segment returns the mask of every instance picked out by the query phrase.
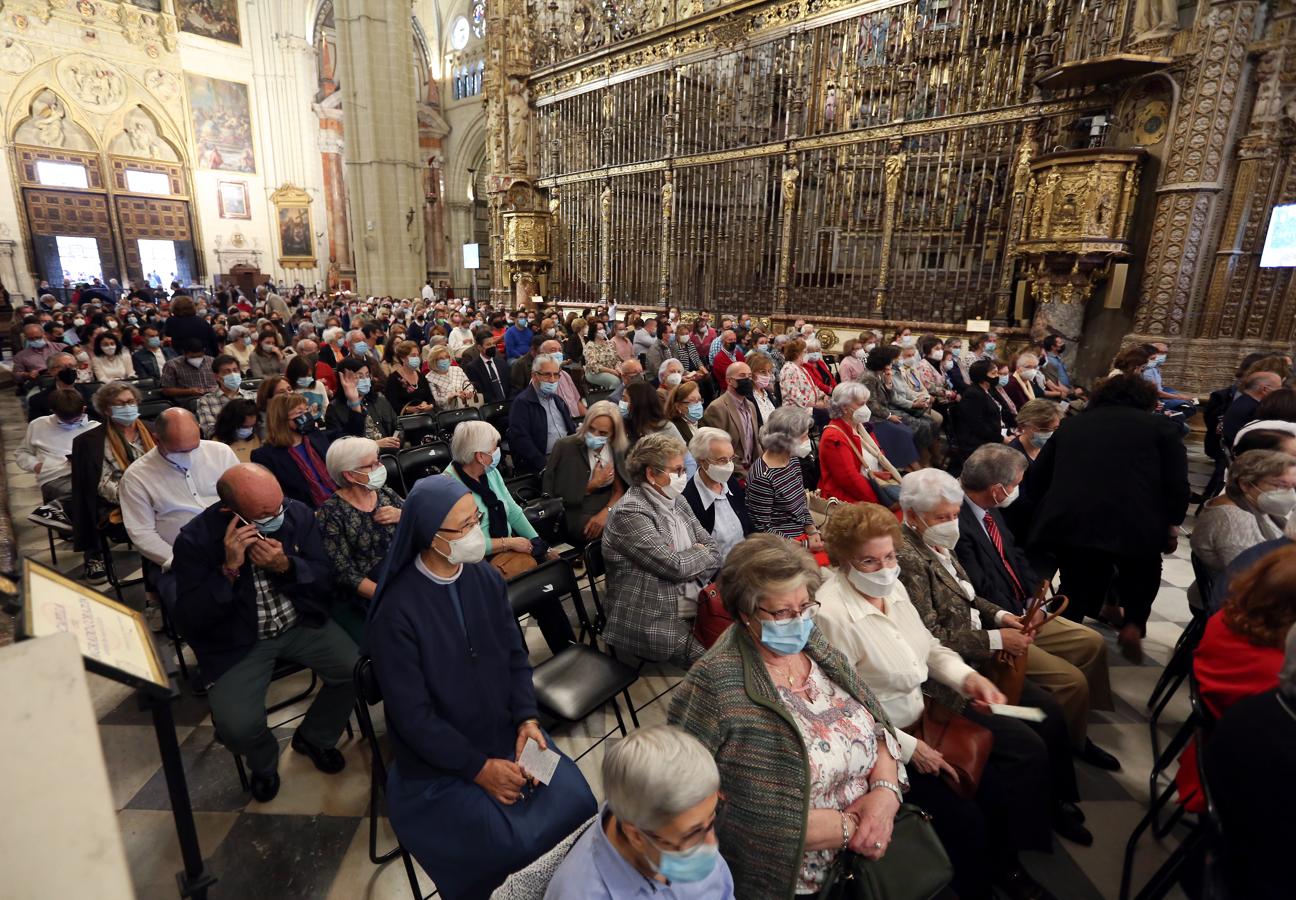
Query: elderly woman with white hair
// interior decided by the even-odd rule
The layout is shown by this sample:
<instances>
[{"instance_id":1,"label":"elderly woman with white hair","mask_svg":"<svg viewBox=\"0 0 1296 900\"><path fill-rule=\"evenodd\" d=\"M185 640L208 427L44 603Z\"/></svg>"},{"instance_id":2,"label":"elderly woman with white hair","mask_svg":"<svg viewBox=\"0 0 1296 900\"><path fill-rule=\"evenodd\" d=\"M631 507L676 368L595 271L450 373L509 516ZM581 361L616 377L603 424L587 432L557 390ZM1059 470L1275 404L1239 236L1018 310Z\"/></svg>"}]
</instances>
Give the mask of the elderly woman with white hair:
<instances>
[{"instance_id":1,"label":"elderly woman with white hair","mask_svg":"<svg viewBox=\"0 0 1296 900\"><path fill-rule=\"evenodd\" d=\"M566 539L575 546L581 546L600 537L605 527L609 513L626 491L625 458L628 442L622 417L616 404L603 400L591 405L576 432L555 442L543 474L543 491L545 495L562 498L564 505Z\"/></svg>"},{"instance_id":2,"label":"elderly woman with white hair","mask_svg":"<svg viewBox=\"0 0 1296 900\"><path fill-rule=\"evenodd\" d=\"M859 382L847 381L833 389L828 408L830 419L821 436L819 448L820 477L818 487L821 496L840 500L845 503L870 502L894 509L898 500L901 475L888 460L869 430L871 415L869 389Z\"/></svg>"},{"instance_id":3,"label":"elderly woman with white hair","mask_svg":"<svg viewBox=\"0 0 1296 900\"><path fill-rule=\"evenodd\" d=\"M730 550L754 530L746 508L746 492L736 471L736 455L731 435L722 429L705 426L697 429L687 447L697 463L697 470L684 489L683 495L701 525L715 539L721 563Z\"/></svg>"},{"instance_id":4,"label":"elderly woman with white hair","mask_svg":"<svg viewBox=\"0 0 1296 900\"><path fill-rule=\"evenodd\" d=\"M795 406L784 406L775 411L760 428L759 439L763 452L752 465L747 476L747 507L755 531L778 534L790 540L805 542L813 553L822 551L822 542L809 511L801 462L812 450L809 433L812 422L810 410Z\"/></svg>"},{"instance_id":5,"label":"elderly woman with white hair","mask_svg":"<svg viewBox=\"0 0 1296 900\"><path fill-rule=\"evenodd\" d=\"M1016 358L1012 373L1004 390L1014 405L1019 410L1030 400L1044 397L1044 389L1041 384L1042 380L1039 376L1039 357L1030 352L1022 352Z\"/></svg>"},{"instance_id":6,"label":"elderly woman with white hair","mask_svg":"<svg viewBox=\"0 0 1296 900\"><path fill-rule=\"evenodd\" d=\"M685 380L685 368L681 361L672 356L661 362L657 369L658 393L664 404L671 391Z\"/></svg>"},{"instance_id":7,"label":"elderly woman with white hair","mask_svg":"<svg viewBox=\"0 0 1296 900\"><path fill-rule=\"evenodd\" d=\"M607 751L602 765L603 785L606 801L596 821L577 839L548 885L544 900L620 900L661 891L678 900L727 900L734 897L733 876L720 853L716 831L720 812L720 775L714 758L695 737L668 724L639 729Z\"/></svg>"},{"instance_id":8,"label":"elderly woman with white hair","mask_svg":"<svg viewBox=\"0 0 1296 900\"><path fill-rule=\"evenodd\" d=\"M444 474L462 483L469 490L477 505L486 546L486 558L507 578L533 568L550 553L547 543L540 538L519 504L511 496L498 469L501 453L499 432L488 421L472 420L458 424L454 432L450 445L452 465Z\"/></svg>"},{"instance_id":9,"label":"elderly woman with white hair","mask_svg":"<svg viewBox=\"0 0 1296 900\"><path fill-rule=\"evenodd\" d=\"M609 514L601 542L607 570L609 613L603 636L615 649L649 661L667 661L686 669L702 656L706 648L692 633L699 591L721 563L714 539L702 527L682 495L688 481L684 465L685 445L671 434L659 433L645 436L632 447L626 462L630 488Z\"/></svg>"},{"instance_id":10,"label":"elderly woman with white hair","mask_svg":"<svg viewBox=\"0 0 1296 900\"><path fill-rule=\"evenodd\" d=\"M252 349L254 341L254 335L250 329L242 325L236 325L229 328L223 353L233 356L239 362L240 370L245 373L250 370Z\"/></svg>"},{"instance_id":11,"label":"elderly woman with white hair","mask_svg":"<svg viewBox=\"0 0 1296 900\"><path fill-rule=\"evenodd\" d=\"M317 519L336 591L333 618L359 643L362 637L367 605L376 590L378 575L400 518L403 501L386 483L387 471L379 459L379 447L374 440L362 437L343 437L334 442L327 451L325 465L338 490L318 509Z\"/></svg>"},{"instance_id":12,"label":"elderly woman with white hair","mask_svg":"<svg viewBox=\"0 0 1296 900\"><path fill-rule=\"evenodd\" d=\"M815 387L825 395L829 395L836 384L836 380L824 359L823 349L821 343L816 337L808 336L805 340L806 349L803 362L803 367Z\"/></svg>"},{"instance_id":13,"label":"elderly woman with white hair","mask_svg":"<svg viewBox=\"0 0 1296 900\"><path fill-rule=\"evenodd\" d=\"M471 404L476 396L476 390L462 368L454 365L451 353L446 345L440 344L426 348L424 355L428 368L426 379L436 405L444 409L456 408Z\"/></svg>"}]
</instances>

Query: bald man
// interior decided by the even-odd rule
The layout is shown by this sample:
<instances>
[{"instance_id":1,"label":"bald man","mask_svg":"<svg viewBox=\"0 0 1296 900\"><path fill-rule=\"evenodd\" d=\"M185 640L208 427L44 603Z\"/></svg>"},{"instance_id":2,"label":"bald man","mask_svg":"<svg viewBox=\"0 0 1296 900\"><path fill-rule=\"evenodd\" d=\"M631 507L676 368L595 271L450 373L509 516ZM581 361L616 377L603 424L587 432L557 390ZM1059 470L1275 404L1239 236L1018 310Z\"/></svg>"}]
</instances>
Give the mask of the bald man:
<instances>
[{"instance_id":1,"label":"bald man","mask_svg":"<svg viewBox=\"0 0 1296 900\"><path fill-rule=\"evenodd\" d=\"M332 775L344 769L345 760L335 746L348 719L354 699L352 672L358 655L354 641L330 618L330 568L312 508L285 497L275 477L264 467L249 462L231 467L217 481L218 499L183 527L175 542L174 565L178 587L173 619L178 631L194 650L204 680L210 684L208 698L215 727L228 748L247 757L254 800L267 803L279 792L278 743L266 722L266 695L276 663L287 660L312 669L324 684L293 736L291 749L310 758L318 770Z\"/></svg>"},{"instance_id":2,"label":"bald man","mask_svg":"<svg viewBox=\"0 0 1296 900\"><path fill-rule=\"evenodd\" d=\"M719 428L729 434L735 450L737 473L744 476L760 452L757 438L762 423L759 410L752 399L753 393L752 373L748 364L744 362L734 362L727 368L727 390L707 407L701 421L702 425Z\"/></svg>"},{"instance_id":3,"label":"bald man","mask_svg":"<svg viewBox=\"0 0 1296 900\"><path fill-rule=\"evenodd\" d=\"M619 403L623 396L626 386L633 383L644 381L644 369L641 363L636 359L630 359L622 362L619 368L621 381L607 399L614 403Z\"/></svg>"}]
</instances>

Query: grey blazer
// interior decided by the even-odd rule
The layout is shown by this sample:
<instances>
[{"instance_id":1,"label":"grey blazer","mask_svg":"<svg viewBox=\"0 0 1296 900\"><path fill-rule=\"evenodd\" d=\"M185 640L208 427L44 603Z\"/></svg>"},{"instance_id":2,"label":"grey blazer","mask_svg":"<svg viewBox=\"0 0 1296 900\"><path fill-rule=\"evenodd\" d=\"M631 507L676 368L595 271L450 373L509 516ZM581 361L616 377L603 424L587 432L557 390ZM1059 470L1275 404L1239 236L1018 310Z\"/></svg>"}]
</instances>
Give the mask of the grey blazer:
<instances>
[{"instance_id":1,"label":"grey blazer","mask_svg":"<svg viewBox=\"0 0 1296 900\"><path fill-rule=\"evenodd\" d=\"M563 499L568 539L573 543L582 543L571 538L580 538L586 523L608 503L613 489L611 483L604 489L591 494L585 491L592 472L587 449L581 435L570 435L555 442L543 474L542 486L545 495ZM613 452L613 462L617 475L623 486L628 484L624 469L624 454Z\"/></svg>"},{"instance_id":2,"label":"grey blazer","mask_svg":"<svg viewBox=\"0 0 1296 900\"><path fill-rule=\"evenodd\" d=\"M651 661L671 661L686 668L706 651L692 634L692 619L681 618L678 611L679 585L708 577L721 563L715 540L701 527L684 497L676 497L675 508L690 532L691 547L679 553L663 550L663 537L671 530L664 514L643 492L650 489L641 484L633 486L611 510L601 541L607 572L609 612L603 636L614 648Z\"/></svg>"}]
</instances>

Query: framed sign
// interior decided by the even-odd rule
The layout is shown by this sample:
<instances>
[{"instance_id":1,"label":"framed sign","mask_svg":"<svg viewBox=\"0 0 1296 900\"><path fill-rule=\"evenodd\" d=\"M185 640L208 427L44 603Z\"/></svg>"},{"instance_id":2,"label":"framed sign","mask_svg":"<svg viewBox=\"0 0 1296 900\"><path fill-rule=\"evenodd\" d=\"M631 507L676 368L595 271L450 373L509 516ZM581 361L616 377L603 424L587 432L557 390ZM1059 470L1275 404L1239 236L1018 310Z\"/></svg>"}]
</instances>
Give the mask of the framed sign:
<instances>
[{"instance_id":1,"label":"framed sign","mask_svg":"<svg viewBox=\"0 0 1296 900\"><path fill-rule=\"evenodd\" d=\"M27 639L71 632L76 638L87 669L111 679L163 698L171 696L170 681L164 670L150 630L142 614L66 577L55 570L26 557L23 570L24 593L21 618L21 635Z\"/></svg>"},{"instance_id":2,"label":"framed sign","mask_svg":"<svg viewBox=\"0 0 1296 900\"><path fill-rule=\"evenodd\" d=\"M314 239L310 211L311 196L304 190L291 185L285 185L274 192L270 197L276 208L276 220L279 250L279 264L285 268L312 268L317 266L313 243Z\"/></svg>"},{"instance_id":3,"label":"framed sign","mask_svg":"<svg viewBox=\"0 0 1296 900\"><path fill-rule=\"evenodd\" d=\"M250 213L248 189L247 183L242 181L218 181L218 204L220 217L226 219L251 219Z\"/></svg>"}]
</instances>

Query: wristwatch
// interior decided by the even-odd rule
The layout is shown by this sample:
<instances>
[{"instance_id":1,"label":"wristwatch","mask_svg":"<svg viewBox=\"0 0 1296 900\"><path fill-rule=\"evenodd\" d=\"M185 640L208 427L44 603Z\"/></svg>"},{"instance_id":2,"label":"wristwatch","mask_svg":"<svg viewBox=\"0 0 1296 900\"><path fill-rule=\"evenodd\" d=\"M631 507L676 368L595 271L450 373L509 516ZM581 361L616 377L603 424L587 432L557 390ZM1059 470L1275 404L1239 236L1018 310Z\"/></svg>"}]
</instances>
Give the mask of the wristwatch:
<instances>
[{"instance_id":1,"label":"wristwatch","mask_svg":"<svg viewBox=\"0 0 1296 900\"><path fill-rule=\"evenodd\" d=\"M904 800L901 788L896 784L886 780L879 779L871 782L869 788L870 793L880 788L883 788L892 791L895 795L899 803L903 804Z\"/></svg>"}]
</instances>

